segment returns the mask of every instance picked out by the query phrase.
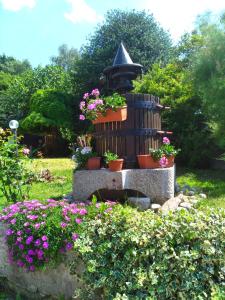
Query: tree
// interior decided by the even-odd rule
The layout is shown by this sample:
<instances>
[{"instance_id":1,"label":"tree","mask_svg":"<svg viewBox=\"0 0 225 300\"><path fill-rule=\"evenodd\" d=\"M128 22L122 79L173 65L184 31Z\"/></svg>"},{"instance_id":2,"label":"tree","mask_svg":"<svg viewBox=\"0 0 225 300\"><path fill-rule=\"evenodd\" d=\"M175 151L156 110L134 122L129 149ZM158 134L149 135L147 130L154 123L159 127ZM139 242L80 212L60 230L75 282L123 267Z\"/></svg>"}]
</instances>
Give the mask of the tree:
<instances>
[{"instance_id":1,"label":"tree","mask_svg":"<svg viewBox=\"0 0 225 300\"><path fill-rule=\"evenodd\" d=\"M158 64L154 64L151 70L144 76L142 80L135 83L135 91L143 93L153 94L160 97L161 104L171 107L171 110L163 113L163 125L164 129L173 131L172 139L177 148L181 149L179 156L179 158L183 163L192 167L200 166L204 168L212 152L213 144L210 135L210 130L207 124L207 118L202 112L202 101L195 91L192 80L190 80L188 69L181 68L180 62L178 63L174 62L162 67Z\"/></svg>"},{"instance_id":2,"label":"tree","mask_svg":"<svg viewBox=\"0 0 225 300\"><path fill-rule=\"evenodd\" d=\"M54 66L47 66L43 68L41 67L35 68L37 69L27 71L20 75L14 76L7 90L1 93L0 94L0 100L1 104L0 111L0 115L5 116L1 122L0 126L7 126L9 119L15 118L19 120L25 117L29 110L30 101L31 97L37 90L42 89L53 89L57 91L63 91L67 93L72 93L72 84L70 75L64 71L62 67Z\"/></svg>"},{"instance_id":3,"label":"tree","mask_svg":"<svg viewBox=\"0 0 225 300\"><path fill-rule=\"evenodd\" d=\"M70 48L70 50L66 44L62 44L58 49L58 56L52 56L51 59L53 65L62 67L65 71L73 72L75 68L76 63L80 57L80 55L77 49L73 48Z\"/></svg>"},{"instance_id":4,"label":"tree","mask_svg":"<svg viewBox=\"0 0 225 300\"><path fill-rule=\"evenodd\" d=\"M13 76L11 74L3 72L4 71L0 71L0 94L2 90L3 91L7 90L10 85L11 81L13 78Z\"/></svg>"},{"instance_id":5,"label":"tree","mask_svg":"<svg viewBox=\"0 0 225 300\"><path fill-rule=\"evenodd\" d=\"M207 115L213 132L219 146L225 148L225 139L224 135L225 127L225 107L224 103L225 99L225 15L221 17L220 22L212 22L208 19L204 18L200 20L199 30L204 38L204 46L198 52L195 57L193 69L193 77L194 75L196 89L203 100L204 111Z\"/></svg>"},{"instance_id":6,"label":"tree","mask_svg":"<svg viewBox=\"0 0 225 300\"><path fill-rule=\"evenodd\" d=\"M24 72L31 69L31 66L28 60L26 60L20 61L10 56L6 56L5 54L1 55L0 56L0 71L14 75L22 74Z\"/></svg>"},{"instance_id":7,"label":"tree","mask_svg":"<svg viewBox=\"0 0 225 300\"><path fill-rule=\"evenodd\" d=\"M100 75L105 67L112 65L116 52L121 41L123 41L133 61L142 64L146 71L156 61L160 61L163 63L167 63L170 56L172 47L169 34L158 25L153 16L143 11L133 11L111 10L106 15L104 23L98 26L94 34L89 39L87 44L81 49L81 58L76 65L76 73L75 77L80 86L81 92L88 90L98 85Z\"/></svg>"},{"instance_id":8,"label":"tree","mask_svg":"<svg viewBox=\"0 0 225 300\"><path fill-rule=\"evenodd\" d=\"M24 131L28 133L44 135L50 133L57 134L61 128L72 128L72 99L71 95L64 93L66 92L59 91L52 89L46 89L44 90L37 90L32 96L30 102L30 112L21 123L21 126Z\"/></svg>"}]
</instances>

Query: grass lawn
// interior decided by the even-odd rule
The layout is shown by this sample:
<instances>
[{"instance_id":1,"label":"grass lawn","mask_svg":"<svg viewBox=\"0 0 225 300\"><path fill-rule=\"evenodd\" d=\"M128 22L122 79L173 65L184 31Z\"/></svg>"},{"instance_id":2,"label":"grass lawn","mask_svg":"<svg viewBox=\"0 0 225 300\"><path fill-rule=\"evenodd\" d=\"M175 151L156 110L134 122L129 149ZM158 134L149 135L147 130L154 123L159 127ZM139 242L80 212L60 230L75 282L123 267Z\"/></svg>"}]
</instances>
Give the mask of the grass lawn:
<instances>
[{"instance_id":1,"label":"grass lawn","mask_svg":"<svg viewBox=\"0 0 225 300\"><path fill-rule=\"evenodd\" d=\"M195 170L181 169L177 168L177 182L182 185L188 184L192 187L195 187L200 189L207 194L207 199L202 200L200 203L200 207L208 206L213 207L221 207L225 208L225 170Z\"/></svg>"},{"instance_id":2,"label":"grass lawn","mask_svg":"<svg viewBox=\"0 0 225 300\"><path fill-rule=\"evenodd\" d=\"M30 192L30 199L35 199L44 200L50 198L59 199L72 190L72 172L74 167L74 163L69 159L65 158L61 159L40 159L34 160L34 170L39 171L43 169L49 169L53 176L56 176L55 180L51 182L41 182L33 183ZM208 198L206 200L202 200L200 204L201 207L207 206L216 207L221 207L225 208L225 171L219 170L193 170L183 169L177 168L177 180L179 184L183 185L187 184L200 189L207 194ZM6 203L3 197L0 193L0 206L2 206Z\"/></svg>"}]
</instances>

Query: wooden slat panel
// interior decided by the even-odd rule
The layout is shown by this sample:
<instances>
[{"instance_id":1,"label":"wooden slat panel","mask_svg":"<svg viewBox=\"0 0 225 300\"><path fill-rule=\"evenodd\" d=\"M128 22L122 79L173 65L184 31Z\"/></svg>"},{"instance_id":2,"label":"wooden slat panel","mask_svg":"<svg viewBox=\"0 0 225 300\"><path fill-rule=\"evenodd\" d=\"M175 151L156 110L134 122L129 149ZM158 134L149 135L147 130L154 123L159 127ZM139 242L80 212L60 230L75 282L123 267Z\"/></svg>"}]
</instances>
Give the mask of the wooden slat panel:
<instances>
[{"instance_id":1,"label":"wooden slat panel","mask_svg":"<svg viewBox=\"0 0 225 300\"><path fill-rule=\"evenodd\" d=\"M126 94L128 109L128 113L127 120L122 122L115 122L96 124L95 127L95 133L102 133L102 137L96 137L96 149L99 154L103 155L105 151L109 150L116 153L121 157L125 157L128 166L135 165L136 155L140 154L144 154L149 152L149 148L158 148L158 141L160 137L156 136L155 137L149 136L131 136L129 132L126 136L107 136L107 130L112 131L118 132L118 130L150 128L161 130L161 122L160 111L156 111L143 108L129 107L129 104L133 104L138 101L154 101L159 104L159 98L146 94L130 94Z\"/></svg>"}]
</instances>

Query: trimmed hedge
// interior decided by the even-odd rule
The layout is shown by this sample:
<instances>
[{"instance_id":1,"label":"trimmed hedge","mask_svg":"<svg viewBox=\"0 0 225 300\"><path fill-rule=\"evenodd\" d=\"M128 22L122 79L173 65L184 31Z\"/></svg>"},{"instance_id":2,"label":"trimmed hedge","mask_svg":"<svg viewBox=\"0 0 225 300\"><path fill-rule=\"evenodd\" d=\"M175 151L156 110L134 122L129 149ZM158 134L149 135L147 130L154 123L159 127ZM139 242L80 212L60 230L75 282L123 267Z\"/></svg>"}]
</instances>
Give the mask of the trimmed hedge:
<instances>
[{"instance_id":1,"label":"trimmed hedge","mask_svg":"<svg viewBox=\"0 0 225 300\"><path fill-rule=\"evenodd\" d=\"M82 279L86 287L79 292L79 297L86 299L95 299L97 290L102 296L96 298L101 299L146 299L182 299L225 299L224 285L225 273L225 210L208 209L204 211L193 210L189 212L184 210L164 215L157 215L149 211L142 213L119 205L114 208L112 213L103 219L91 220L88 225L83 228L83 232L75 244L75 248L86 265L86 270Z\"/></svg>"}]
</instances>

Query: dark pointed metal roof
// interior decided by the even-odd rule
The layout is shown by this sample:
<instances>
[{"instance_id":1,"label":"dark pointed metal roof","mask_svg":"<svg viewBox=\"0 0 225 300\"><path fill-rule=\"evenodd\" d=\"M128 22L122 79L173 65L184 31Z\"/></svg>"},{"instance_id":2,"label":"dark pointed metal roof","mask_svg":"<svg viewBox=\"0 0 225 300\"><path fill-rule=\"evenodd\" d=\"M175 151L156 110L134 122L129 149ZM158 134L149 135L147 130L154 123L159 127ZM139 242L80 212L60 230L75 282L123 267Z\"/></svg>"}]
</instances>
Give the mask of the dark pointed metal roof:
<instances>
[{"instance_id":1,"label":"dark pointed metal roof","mask_svg":"<svg viewBox=\"0 0 225 300\"><path fill-rule=\"evenodd\" d=\"M117 51L117 53L114 60L113 65L113 66L127 64L133 64L133 62L128 53L125 47L124 46L124 45L122 41Z\"/></svg>"}]
</instances>

